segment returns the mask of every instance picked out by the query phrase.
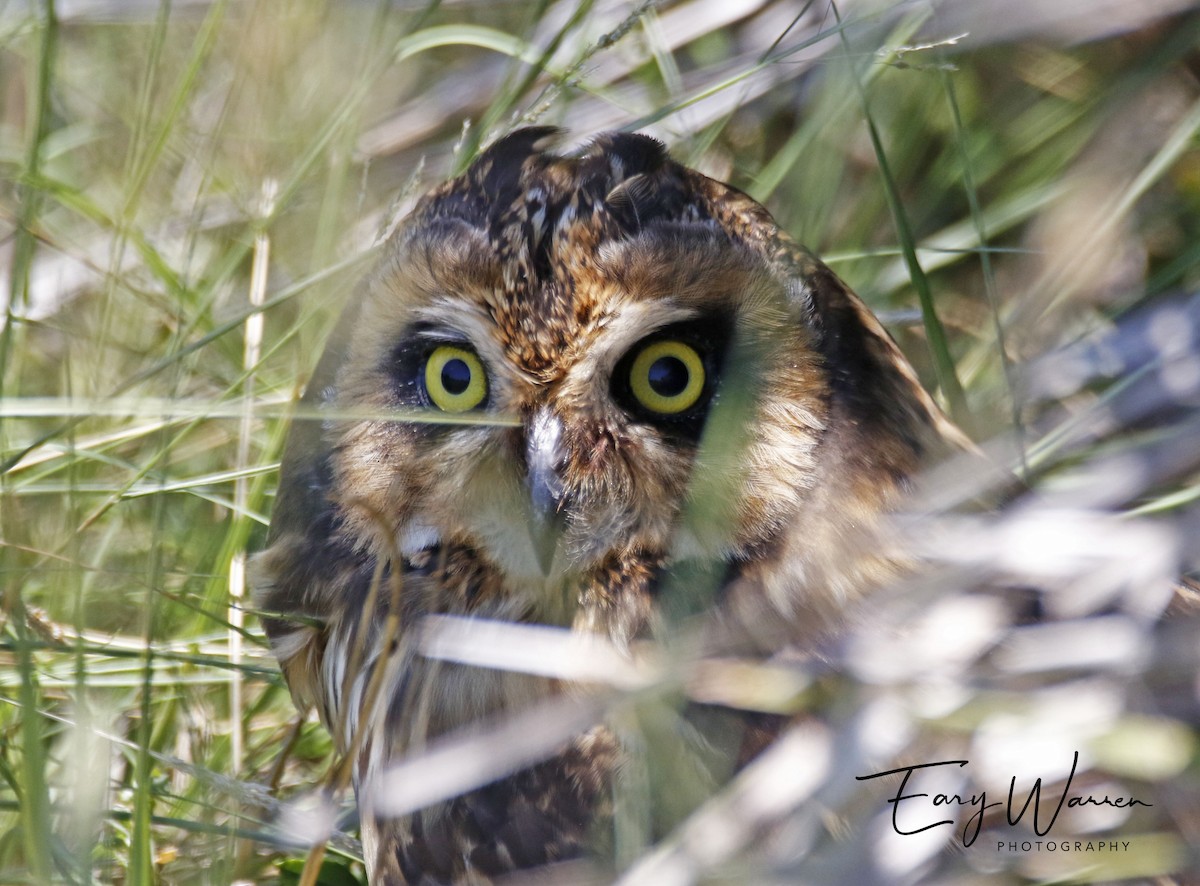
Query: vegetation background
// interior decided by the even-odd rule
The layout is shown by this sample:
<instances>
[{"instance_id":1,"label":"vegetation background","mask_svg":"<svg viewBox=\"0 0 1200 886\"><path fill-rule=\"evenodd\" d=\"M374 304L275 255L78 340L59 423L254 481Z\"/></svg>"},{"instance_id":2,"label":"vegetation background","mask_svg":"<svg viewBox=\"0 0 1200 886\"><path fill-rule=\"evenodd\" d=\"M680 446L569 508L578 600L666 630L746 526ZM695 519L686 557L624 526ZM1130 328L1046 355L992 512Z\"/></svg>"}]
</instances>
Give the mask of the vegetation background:
<instances>
[{"instance_id":1,"label":"vegetation background","mask_svg":"<svg viewBox=\"0 0 1200 886\"><path fill-rule=\"evenodd\" d=\"M288 414L343 303L389 229L424 189L464 166L482 144L522 122L563 125L567 145L605 128L640 129L665 139L677 157L764 200L785 228L824 257L878 312L950 412L1032 488L1005 492L993 512L963 517L956 505L998 485L989 478L942 479L915 531L945 580L898 592L879 616L913 628L882 646L852 634L823 673L751 674L746 705L810 713L805 732L659 845L625 857L628 882L1075 882L1196 875L1200 867L1199 651L1193 607L1200 532L1200 301L1200 12L1184 0L941 1L567 0L338 2L334 0L11 0L0 4L0 622L0 883L294 883L307 852L279 822L280 802L326 777L331 743L313 719L297 719L244 593L244 552L262 547ZM978 759L1006 777L1020 761L1068 765L1074 748L1091 794L1134 794L1153 808L1103 811L1057 827L1132 841L1130 851L1095 855L952 850L948 828L900 843L886 839L888 785L854 785L852 777L906 759ZM319 875L327 885L362 881L350 820L340 820ZM995 606L995 587L1042 587L1048 622L1026 626Z\"/></svg>"}]
</instances>

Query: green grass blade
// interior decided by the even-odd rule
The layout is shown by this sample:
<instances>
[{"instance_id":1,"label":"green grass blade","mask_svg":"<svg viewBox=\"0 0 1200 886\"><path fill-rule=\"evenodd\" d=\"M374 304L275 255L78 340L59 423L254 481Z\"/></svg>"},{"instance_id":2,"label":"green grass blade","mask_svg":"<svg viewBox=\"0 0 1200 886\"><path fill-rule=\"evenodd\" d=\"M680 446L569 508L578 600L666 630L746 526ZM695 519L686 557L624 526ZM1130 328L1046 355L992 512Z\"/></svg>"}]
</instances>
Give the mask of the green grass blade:
<instances>
[{"instance_id":1,"label":"green grass blade","mask_svg":"<svg viewBox=\"0 0 1200 886\"><path fill-rule=\"evenodd\" d=\"M960 424L969 427L970 419L965 394L959 379L944 327L937 313L931 286L916 254L916 241L875 121L872 115L866 89L858 70L852 66L854 83L858 92L873 150L878 163L884 192L895 226L900 245L911 280L919 300L926 334L939 386L946 401L951 417ZM843 29L838 32L847 56L851 56L851 47ZM841 20L836 3L831 6L840 24Z\"/></svg>"}]
</instances>

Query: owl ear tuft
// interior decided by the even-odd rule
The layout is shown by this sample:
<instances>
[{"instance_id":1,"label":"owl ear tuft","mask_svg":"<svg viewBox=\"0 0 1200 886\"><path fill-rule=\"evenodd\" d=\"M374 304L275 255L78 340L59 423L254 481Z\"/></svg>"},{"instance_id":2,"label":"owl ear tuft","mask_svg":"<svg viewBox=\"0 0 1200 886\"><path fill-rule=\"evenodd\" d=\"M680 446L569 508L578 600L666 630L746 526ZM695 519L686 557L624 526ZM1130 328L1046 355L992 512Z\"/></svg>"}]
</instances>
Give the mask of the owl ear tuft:
<instances>
[{"instance_id":1,"label":"owl ear tuft","mask_svg":"<svg viewBox=\"0 0 1200 886\"><path fill-rule=\"evenodd\" d=\"M650 136L638 133L605 132L598 135L590 141L580 157L584 161L597 158L606 160L611 167L614 184L624 179L656 173L671 159L664 143Z\"/></svg>"},{"instance_id":2,"label":"owl ear tuft","mask_svg":"<svg viewBox=\"0 0 1200 886\"><path fill-rule=\"evenodd\" d=\"M548 149L562 137L563 130L553 126L532 126L517 129L498 139L479 154L473 165L491 164L494 166L519 170L525 159Z\"/></svg>"},{"instance_id":3,"label":"owl ear tuft","mask_svg":"<svg viewBox=\"0 0 1200 886\"><path fill-rule=\"evenodd\" d=\"M525 190L524 179L527 161L538 156L562 135L559 128L544 126L519 128L496 141L477 156L463 175L450 181L422 201L428 213L434 217L456 217L485 229ZM420 208L413 216L421 214Z\"/></svg>"}]
</instances>

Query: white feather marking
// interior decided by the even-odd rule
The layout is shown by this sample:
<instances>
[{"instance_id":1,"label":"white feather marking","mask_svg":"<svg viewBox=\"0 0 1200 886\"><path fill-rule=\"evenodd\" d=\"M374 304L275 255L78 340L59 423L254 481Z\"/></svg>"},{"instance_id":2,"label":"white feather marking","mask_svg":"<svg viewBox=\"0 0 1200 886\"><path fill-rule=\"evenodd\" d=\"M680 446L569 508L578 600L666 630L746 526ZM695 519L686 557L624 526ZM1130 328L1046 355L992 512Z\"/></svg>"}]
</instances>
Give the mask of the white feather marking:
<instances>
[{"instance_id":1,"label":"white feather marking","mask_svg":"<svg viewBox=\"0 0 1200 886\"><path fill-rule=\"evenodd\" d=\"M434 528L426 524L410 523L401 531L397 542L400 553L404 556L411 556L425 550L435 547L441 543L440 533Z\"/></svg>"}]
</instances>

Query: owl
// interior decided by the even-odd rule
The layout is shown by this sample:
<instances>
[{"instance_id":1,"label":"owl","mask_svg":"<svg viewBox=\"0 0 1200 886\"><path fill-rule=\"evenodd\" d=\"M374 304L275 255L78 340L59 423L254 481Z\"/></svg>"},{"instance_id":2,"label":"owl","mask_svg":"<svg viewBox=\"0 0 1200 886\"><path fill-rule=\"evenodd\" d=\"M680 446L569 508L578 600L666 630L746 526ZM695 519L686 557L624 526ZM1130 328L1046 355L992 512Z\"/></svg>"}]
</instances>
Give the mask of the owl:
<instances>
[{"instance_id":1,"label":"owl","mask_svg":"<svg viewBox=\"0 0 1200 886\"><path fill-rule=\"evenodd\" d=\"M372 883L470 883L579 856L603 857L613 846L614 781L636 753L610 723L597 722L540 762L451 800L398 818L383 814L374 787L389 766L446 735L469 734L495 718L580 689L558 680L428 659L420 650L422 620L433 615L543 625L593 635L626 652L686 621L718 652L766 653L809 643L836 630L841 615L896 566L878 526L924 462L956 436L880 323L830 270L781 231L765 209L745 194L673 161L660 142L641 134L603 133L573 155L552 153L553 128L523 128L492 144L464 173L421 198L348 308L307 388L306 401L329 418L296 423L288 440L267 548L254 559L253 576L271 647L298 702L315 705L341 753L353 755L366 861ZM768 742L781 723L735 712L718 727L699 703L682 706L698 754L727 776Z\"/></svg>"}]
</instances>

